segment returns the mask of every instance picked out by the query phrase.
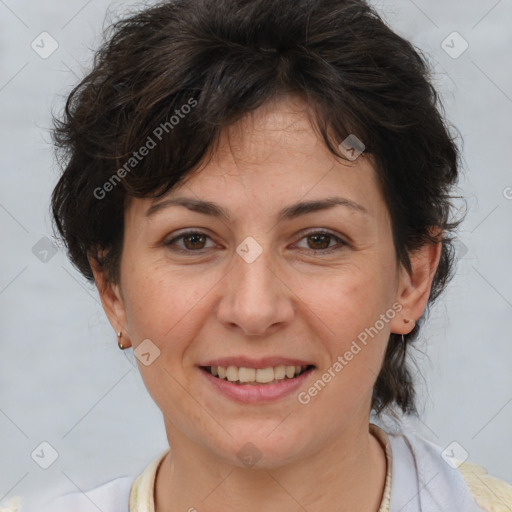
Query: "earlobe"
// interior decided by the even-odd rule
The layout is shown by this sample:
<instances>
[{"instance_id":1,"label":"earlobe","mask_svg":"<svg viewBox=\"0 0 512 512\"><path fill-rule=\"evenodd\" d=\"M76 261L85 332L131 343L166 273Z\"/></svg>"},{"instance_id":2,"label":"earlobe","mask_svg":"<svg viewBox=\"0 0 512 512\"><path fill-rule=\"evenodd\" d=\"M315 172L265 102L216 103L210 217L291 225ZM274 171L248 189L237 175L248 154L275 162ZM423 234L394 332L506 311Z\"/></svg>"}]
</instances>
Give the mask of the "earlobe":
<instances>
[{"instance_id":1,"label":"earlobe","mask_svg":"<svg viewBox=\"0 0 512 512\"><path fill-rule=\"evenodd\" d=\"M395 317L391 324L391 331L400 334L408 334L414 327L415 323L422 315L427 305L433 281L440 259L442 251L442 242L428 242L410 254L411 270L409 273L402 265L400 269L399 283L397 290L397 301L403 306L399 317ZM405 322L405 319L410 321Z\"/></svg>"},{"instance_id":2,"label":"earlobe","mask_svg":"<svg viewBox=\"0 0 512 512\"><path fill-rule=\"evenodd\" d=\"M93 274L103 308L109 321L116 333L121 332L125 340L129 338L126 333L126 316L124 302L119 285L110 281L107 277L99 262L93 257L89 255L89 261ZM128 345L124 341L125 349Z\"/></svg>"}]
</instances>

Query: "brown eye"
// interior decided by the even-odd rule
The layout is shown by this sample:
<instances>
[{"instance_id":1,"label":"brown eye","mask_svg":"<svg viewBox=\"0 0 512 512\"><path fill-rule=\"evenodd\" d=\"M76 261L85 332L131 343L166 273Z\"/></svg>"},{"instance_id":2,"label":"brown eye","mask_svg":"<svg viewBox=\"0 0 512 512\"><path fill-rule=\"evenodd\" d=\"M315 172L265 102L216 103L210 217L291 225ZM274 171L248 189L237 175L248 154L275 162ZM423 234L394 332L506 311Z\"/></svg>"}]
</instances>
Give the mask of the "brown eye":
<instances>
[{"instance_id":1,"label":"brown eye","mask_svg":"<svg viewBox=\"0 0 512 512\"><path fill-rule=\"evenodd\" d=\"M327 234L314 234L307 237L307 239L312 241L313 247L310 248L317 249L326 249L329 247L329 243L332 236Z\"/></svg>"},{"instance_id":2,"label":"brown eye","mask_svg":"<svg viewBox=\"0 0 512 512\"><path fill-rule=\"evenodd\" d=\"M191 234L183 237L185 247L192 250L195 249L202 249L205 242L206 236L201 234ZM187 241L191 241L188 244Z\"/></svg>"},{"instance_id":3,"label":"brown eye","mask_svg":"<svg viewBox=\"0 0 512 512\"><path fill-rule=\"evenodd\" d=\"M331 233L323 231L319 231L308 233L300 240L307 240L307 247L301 247L299 248L321 253L329 253L333 251L339 250L348 245L346 242L339 237ZM338 244L331 244L334 240Z\"/></svg>"},{"instance_id":4,"label":"brown eye","mask_svg":"<svg viewBox=\"0 0 512 512\"><path fill-rule=\"evenodd\" d=\"M204 233L198 232L187 232L180 235L181 236L176 237L169 241L164 243L165 246L169 247L173 250L180 252L198 252L206 248L205 244L210 237ZM182 241L182 244L177 243Z\"/></svg>"}]
</instances>

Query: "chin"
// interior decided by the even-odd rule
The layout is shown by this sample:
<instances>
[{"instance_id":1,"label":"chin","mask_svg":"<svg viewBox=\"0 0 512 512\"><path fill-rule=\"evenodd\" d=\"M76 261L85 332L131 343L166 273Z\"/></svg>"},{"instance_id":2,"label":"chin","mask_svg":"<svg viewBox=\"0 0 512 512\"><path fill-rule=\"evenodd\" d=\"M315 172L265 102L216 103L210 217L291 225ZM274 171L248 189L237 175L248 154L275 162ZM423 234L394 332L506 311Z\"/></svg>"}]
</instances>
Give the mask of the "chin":
<instances>
[{"instance_id":1,"label":"chin","mask_svg":"<svg viewBox=\"0 0 512 512\"><path fill-rule=\"evenodd\" d=\"M253 423L245 428L242 426L227 428L230 433L236 432L232 437L226 436L221 443L211 448L228 463L241 468L252 469L273 469L284 466L297 459L307 451L303 445L305 438L296 431L295 435L290 429L282 429L282 425L278 426L279 422L269 420Z\"/></svg>"}]
</instances>

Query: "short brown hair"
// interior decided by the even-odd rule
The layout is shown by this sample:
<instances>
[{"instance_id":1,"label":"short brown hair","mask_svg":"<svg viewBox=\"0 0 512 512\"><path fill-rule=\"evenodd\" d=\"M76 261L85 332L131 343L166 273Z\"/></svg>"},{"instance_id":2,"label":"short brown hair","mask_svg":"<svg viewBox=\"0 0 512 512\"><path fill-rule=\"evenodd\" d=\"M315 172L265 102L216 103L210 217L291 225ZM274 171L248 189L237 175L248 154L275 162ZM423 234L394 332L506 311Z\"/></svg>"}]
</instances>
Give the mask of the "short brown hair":
<instances>
[{"instance_id":1,"label":"short brown hair","mask_svg":"<svg viewBox=\"0 0 512 512\"><path fill-rule=\"evenodd\" d=\"M433 225L444 231L441 260L434 278L429 304L436 299L452 275L453 251L450 234L458 223L450 219L452 208L449 192L457 180L459 154L442 115L442 106L431 82L428 62L421 52L391 30L364 0L173 0L150 7L117 22L108 29L104 43L96 53L92 70L70 93L62 119L55 119L54 139L64 170L51 198L55 226L66 244L71 261L86 278L94 280L88 256L95 258L112 281L118 281L123 239L124 204L127 196L142 197L162 195L189 174L214 150L222 129L280 94L298 94L313 108L315 127L332 153L342 157L337 144L353 133L363 142L375 161L379 182L390 214L397 260L410 270L409 252L434 240L429 230ZM413 379L406 363L400 335L391 333L383 365L374 388L372 409L378 413L394 403L407 413L415 412ZM150 138L155 139L155 128L161 127L161 141L142 159L127 163ZM417 337L424 315L406 339L409 344Z\"/></svg>"}]
</instances>

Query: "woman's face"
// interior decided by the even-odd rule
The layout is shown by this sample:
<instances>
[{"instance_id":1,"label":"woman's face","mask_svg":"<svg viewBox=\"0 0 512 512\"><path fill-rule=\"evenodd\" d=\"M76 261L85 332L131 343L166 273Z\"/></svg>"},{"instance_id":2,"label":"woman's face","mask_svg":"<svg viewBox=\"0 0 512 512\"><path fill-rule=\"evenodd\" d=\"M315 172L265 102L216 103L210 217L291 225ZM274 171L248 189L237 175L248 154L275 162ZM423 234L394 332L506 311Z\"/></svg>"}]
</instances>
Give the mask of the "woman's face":
<instances>
[{"instance_id":1,"label":"woman's face","mask_svg":"<svg viewBox=\"0 0 512 512\"><path fill-rule=\"evenodd\" d=\"M403 332L404 311L400 301L407 277L397 265L389 215L377 183L374 168L364 153L353 162L335 159L313 131L300 100L288 98L264 106L223 134L214 159L186 182L159 199L132 199L125 212L125 234L117 299L109 319L131 340L146 387L163 413L169 439L179 439L229 463L243 465L245 455L261 458L259 465L270 467L309 456L328 448L342 433L367 432L373 385L377 378L390 332ZM226 372L233 380L274 379L274 383L236 383L213 376L203 367L234 366ZM313 366L300 377L282 378L287 366ZM328 208L297 208L297 204L335 199ZM208 204L193 209L169 201L179 199Z\"/></svg>"}]
</instances>

